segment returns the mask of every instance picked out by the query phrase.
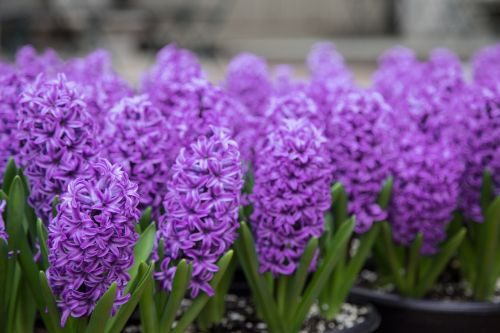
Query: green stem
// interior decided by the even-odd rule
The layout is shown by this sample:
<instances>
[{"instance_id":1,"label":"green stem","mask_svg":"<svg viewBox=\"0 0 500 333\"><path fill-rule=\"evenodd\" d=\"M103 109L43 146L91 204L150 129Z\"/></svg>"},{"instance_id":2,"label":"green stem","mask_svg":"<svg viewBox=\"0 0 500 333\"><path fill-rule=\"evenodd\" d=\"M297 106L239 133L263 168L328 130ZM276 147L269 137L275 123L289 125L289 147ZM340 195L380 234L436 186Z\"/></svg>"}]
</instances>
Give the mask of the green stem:
<instances>
[{"instance_id":1,"label":"green stem","mask_svg":"<svg viewBox=\"0 0 500 333\"><path fill-rule=\"evenodd\" d=\"M281 275L278 280L277 297L278 311L283 317L285 313L286 299L287 285L288 281L287 277L283 275Z\"/></svg>"}]
</instances>

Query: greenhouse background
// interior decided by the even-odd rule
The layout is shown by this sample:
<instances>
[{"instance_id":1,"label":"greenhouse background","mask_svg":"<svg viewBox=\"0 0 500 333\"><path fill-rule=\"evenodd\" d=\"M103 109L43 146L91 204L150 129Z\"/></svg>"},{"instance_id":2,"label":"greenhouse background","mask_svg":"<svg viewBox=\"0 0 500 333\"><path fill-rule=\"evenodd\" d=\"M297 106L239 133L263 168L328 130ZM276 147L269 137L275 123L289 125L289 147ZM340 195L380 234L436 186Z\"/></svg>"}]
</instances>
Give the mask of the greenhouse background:
<instances>
[{"instance_id":1,"label":"greenhouse background","mask_svg":"<svg viewBox=\"0 0 500 333\"><path fill-rule=\"evenodd\" d=\"M391 47L400 44L414 49L423 58L434 47L448 47L465 60L478 48L494 43L500 31L500 2L496 0L318 0L311 1L289 0L166 0L1 0L0 5L0 53L11 57L17 48L28 43L40 47L51 47L69 56L85 53L96 48L105 48L112 53L116 69L130 81L137 82L139 73L154 61L155 51L172 41L199 54L211 79L215 81L222 79L226 60L242 51L253 52L267 58L271 64L290 63L299 66L299 74L305 75L303 60L311 46L317 41L329 40L334 42L353 70L358 81L366 85L381 53Z\"/></svg>"}]
</instances>

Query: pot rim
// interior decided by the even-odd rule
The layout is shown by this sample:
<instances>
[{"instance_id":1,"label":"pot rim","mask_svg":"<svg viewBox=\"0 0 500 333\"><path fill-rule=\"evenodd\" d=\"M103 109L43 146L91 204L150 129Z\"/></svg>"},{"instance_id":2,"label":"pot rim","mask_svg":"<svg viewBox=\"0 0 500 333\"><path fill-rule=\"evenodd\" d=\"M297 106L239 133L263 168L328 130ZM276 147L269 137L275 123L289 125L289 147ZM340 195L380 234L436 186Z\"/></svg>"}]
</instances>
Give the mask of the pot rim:
<instances>
[{"instance_id":1,"label":"pot rim","mask_svg":"<svg viewBox=\"0 0 500 333\"><path fill-rule=\"evenodd\" d=\"M351 290L351 296L356 300L364 299L366 302L370 302L376 305L379 304L411 310L415 310L427 312L436 312L460 314L469 314L473 313L480 314L496 313L500 314L500 303L468 301L458 301L446 300L440 301L434 300L414 299L393 294L386 293L363 287L353 287Z\"/></svg>"}]
</instances>

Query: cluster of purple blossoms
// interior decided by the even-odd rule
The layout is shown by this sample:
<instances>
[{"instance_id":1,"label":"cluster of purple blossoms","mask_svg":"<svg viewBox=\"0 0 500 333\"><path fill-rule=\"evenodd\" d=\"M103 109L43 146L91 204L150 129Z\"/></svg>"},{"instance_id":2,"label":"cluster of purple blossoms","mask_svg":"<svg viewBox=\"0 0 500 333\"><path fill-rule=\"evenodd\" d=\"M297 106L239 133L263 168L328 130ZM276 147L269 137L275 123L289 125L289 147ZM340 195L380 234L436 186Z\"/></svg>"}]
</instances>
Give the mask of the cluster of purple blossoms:
<instances>
[{"instance_id":1,"label":"cluster of purple blossoms","mask_svg":"<svg viewBox=\"0 0 500 333\"><path fill-rule=\"evenodd\" d=\"M171 140L169 136L169 128L161 112L151 102L145 94L140 96L124 98L110 110L105 121L106 125L103 137L105 154L111 162L119 164L129 176L131 180L138 184L140 197L140 208L151 206L156 215L158 214L163 198L167 191L166 180L172 161L167 158L171 153Z\"/></svg>"},{"instance_id":2,"label":"cluster of purple blossoms","mask_svg":"<svg viewBox=\"0 0 500 333\"><path fill-rule=\"evenodd\" d=\"M376 202L384 182L390 175L389 167L392 162L390 144L390 137L386 134L388 130L387 125L384 120L392 111L378 92L357 90L344 95L335 106L330 120L327 126L329 136L328 146L334 170L333 177L335 181L340 181L344 186L349 198L348 208L350 214L356 214L356 224L355 231L359 233L368 231L374 222L385 219L387 215Z\"/></svg>"},{"instance_id":3,"label":"cluster of purple blossoms","mask_svg":"<svg viewBox=\"0 0 500 333\"><path fill-rule=\"evenodd\" d=\"M7 70L2 74L0 72L0 173L4 170L8 160L11 157L17 158L19 147L16 137L17 121L17 107L19 94L22 86L22 82L13 68L9 71Z\"/></svg>"},{"instance_id":4,"label":"cluster of purple blossoms","mask_svg":"<svg viewBox=\"0 0 500 333\"><path fill-rule=\"evenodd\" d=\"M3 200L1 201L0 202L0 239L2 239L5 241L9 240L8 239L8 235L5 229L5 225L3 217L3 214L6 206L6 202L7 201Z\"/></svg>"},{"instance_id":5,"label":"cluster of purple blossoms","mask_svg":"<svg viewBox=\"0 0 500 333\"><path fill-rule=\"evenodd\" d=\"M251 224L255 237L261 272L269 271L275 274L291 275L296 269L308 241L313 237L320 237L324 229L324 214L329 208L331 204L331 196L330 189L332 178L331 162L325 144L326 140L320 131L306 119L284 119L269 135L266 146L259 153L259 162L255 167L255 183L251 199L254 209L251 219Z\"/></svg>"},{"instance_id":6,"label":"cluster of purple blossoms","mask_svg":"<svg viewBox=\"0 0 500 333\"><path fill-rule=\"evenodd\" d=\"M460 185L463 169L459 154L450 143L445 140L430 142L424 133L410 130L399 135L398 157L395 161L392 172L394 176L394 180L389 215L389 220L393 227L393 237L400 244L409 245L414 240L418 233L422 233L424 242L421 250L422 254L432 254L437 252L439 243L446 238L446 227L453 217L453 212L457 207L460 191Z\"/></svg>"},{"instance_id":7,"label":"cluster of purple blossoms","mask_svg":"<svg viewBox=\"0 0 500 333\"><path fill-rule=\"evenodd\" d=\"M500 61L500 44L496 44L482 49L477 52L474 56L472 63L474 81L479 85L496 89L495 86L500 85L499 80L500 74L500 70L498 64Z\"/></svg>"},{"instance_id":8,"label":"cluster of purple blossoms","mask_svg":"<svg viewBox=\"0 0 500 333\"><path fill-rule=\"evenodd\" d=\"M117 165L113 165L104 159L98 159L90 165L91 173L87 176L78 176L68 184L67 191L62 194L57 209L57 215L50 221L48 242L49 252L49 267L47 275L52 290L57 298L57 302L62 311L61 326L64 326L68 316L79 317L90 315L98 301L113 283L117 283L117 295L113 309L115 313L117 308L128 300L129 295L124 295L124 289L130 278L128 271L134 263L133 250L139 235L135 232L135 225L141 213L138 209L139 197L136 184L130 181L127 174Z\"/></svg>"},{"instance_id":9,"label":"cluster of purple blossoms","mask_svg":"<svg viewBox=\"0 0 500 333\"><path fill-rule=\"evenodd\" d=\"M301 80L294 78L294 69L292 65L282 64L275 67L273 75L274 79L273 82L273 96L277 97L290 94L294 92L306 92L308 82L305 80Z\"/></svg>"},{"instance_id":10,"label":"cluster of purple blossoms","mask_svg":"<svg viewBox=\"0 0 500 333\"><path fill-rule=\"evenodd\" d=\"M232 59L228 66L228 70L225 85L227 91L230 95L238 100L247 107L249 112L255 116L262 116L268 103L270 97L272 93L272 83L270 77L268 66L266 60L251 53L242 53Z\"/></svg>"},{"instance_id":11,"label":"cluster of purple blossoms","mask_svg":"<svg viewBox=\"0 0 500 333\"><path fill-rule=\"evenodd\" d=\"M315 102L311 99L303 92L297 91L298 92L291 93L281 96L271 98L270 102L265 114L268 125L275 126L279 124L282 119L291 119L306 118L311 121L314 125L318 127L322 126L322 122L319 118L319 114Z\"/></svg>"},{"instance_id":12,"label":"cluster of purple blossoms","mask_svg":"<svg viewBox=\"0 0 500 333\"><path fill-rule=\"evenodd\" d=\"M201 67L195 55L187 50L178 48L174 43L166 46L158 52L156 59L156 63L146 72L142 79L141 86L141 91L149 95L152 100L167 118L172 112L188 110L192 108L193 98L193 89L186 88L186 85L196 79L203 79L204 77Z\"/></svg>"},{"instance_id":13,"label":"cluster of purple blossoms","mask_svg":"<svg viewBox=\"0 0 500 333\"><path fill-rule=\"evenodd\" d=\"M62 61L54 50L48 49L43 53L39 55L33 47L28 45L23 47L16 53L15 66L20 77L29 82L34 80L39 74L43 73L48 76L54 76L61 67L62 65Z\"/></svg>"},{"instance_id":14,"label":"cluster of purple blossoms","mask_svg":"<svg viewBox=\"0 0 500 333\"><path fill-rule=\"evenodd\" d=\"M316 103L320 112L326 121L330 117L332 108L337 102L341 95L348 91L354 85L352 75L345 63L343 58L335 48L334 44L328 43L318 43L312 49L307 58L307 64L311 73L311 78L307 88L307 93Z\"/></svg>"},{"instance_id":15,"label":"cluster of purple blossoms","mask_svg":"<svg viewBox=\"0 0 500 333\"><path fill-rule=\"evenodd\" d=\"M37 213L44 221L48 221L54 197L64 191L68 182L77 176L83 175L88 172L88 163L98 152L94 132L94 122L87 110L86 104L76 84L67 81L64 75L59 75L54 79L47 79L41 76L31 85L24 90L20 97L18 115L18 136L20 148L20 160L30 181L31 189L29 200Z\"/></svg>"},{"instance_id":16,"label":"cluster of purple blossoms","mask_svg":"<svg viewBox=\"0 0 500 333\"><path fill-rule=\"evenodd\" d=\"M487 170L490 171L494 178L494 188L495 194L500 194L500 142L498 138L500 138L500 84L495 90L473 84L458 102L457 110L463 109L467 116L467 134L464 146L465 170L462 185L462 193L460 203L460 207L466 217L480 223L484 220L480 205L480 200L483 177L483 173Z\"/></svg>"},{"instance_id":17,"label":"cluster of purple blossoms","mask_svg":"<svg viewBox=\"0 0 500 333\"><path fill-rule=\"evenodd\" d=\"M95 120L99 130L97 134L100 135L104 127L107 114L114 104L123 98L132 96L133 91L129 84L113 71L110 54L103 50L96 50L85 57L80 59L74 59L65 64L64 70L69 80L76 82L80 85L88 111Z\"/></svg>"},{"instance_id":18,"label":"cluster of purple blossoms","mask_svg":"<svg viewBox=\"0 0 500 333\"><path fill-rule=\"evenodd\" d=\"M215 294L209 283L217 269L217 261L230 247L236 238L238 225L238 211L240 203L240 194L243 184L240 156L237 143L229 137L225 129L212 127L212 133L210 137L202 136L187 148L182 149L172 169L164 204L165 213L160 219L156 243L163 246L160 250L164 255L160 271L154 275L161 283L164 289L171 290L176 268L175 263L184 258L193 265L192 279L190 283L191 296L196 297L201 290L211 296Z\"/></svg>"},{"instance_id":19,"label":"cluster of purple blossoms","mask_svg":"<svg viewBox=\"0 0 500 333\"><path fill-rule=\"evenodd\" d=\"M391 49L386 52L380 57L378 70L374 73L373 82L374 89L380 92L386 101L396 109L404 109L406 101L414 85L418 84L421 72L419 68L423 65L417 59L415 53L410 49L399 46Z\"/></svg>"}]
</instances>

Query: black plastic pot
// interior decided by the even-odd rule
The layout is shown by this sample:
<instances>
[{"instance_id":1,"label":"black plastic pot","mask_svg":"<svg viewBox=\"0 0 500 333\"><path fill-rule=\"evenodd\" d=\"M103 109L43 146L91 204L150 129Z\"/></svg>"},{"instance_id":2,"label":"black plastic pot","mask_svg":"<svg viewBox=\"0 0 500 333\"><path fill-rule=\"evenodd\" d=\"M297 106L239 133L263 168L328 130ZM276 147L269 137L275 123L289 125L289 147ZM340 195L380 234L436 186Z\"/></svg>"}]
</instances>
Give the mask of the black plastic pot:
<instances>
[{"instance_id":1,"label":"black plastic pot","mask_svg":"<svg viewBox=\"0 0 500 333\"><path fill-rule=\"evenodd\" d=\"M377 333L485 333L500 332L500 304L485 302L434 301L430 300L418 300L400 297L396 295L379 292L370 289L354 287L349 298L355 302L371 303L376 307L380 314L382 321Z\"/></svg>"}]
</instances>

